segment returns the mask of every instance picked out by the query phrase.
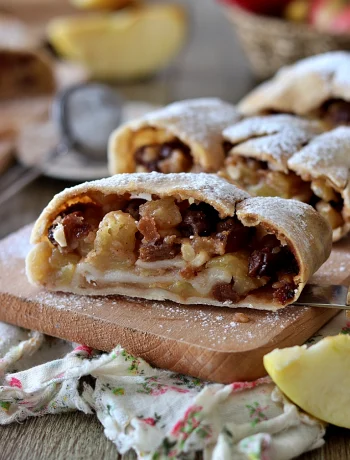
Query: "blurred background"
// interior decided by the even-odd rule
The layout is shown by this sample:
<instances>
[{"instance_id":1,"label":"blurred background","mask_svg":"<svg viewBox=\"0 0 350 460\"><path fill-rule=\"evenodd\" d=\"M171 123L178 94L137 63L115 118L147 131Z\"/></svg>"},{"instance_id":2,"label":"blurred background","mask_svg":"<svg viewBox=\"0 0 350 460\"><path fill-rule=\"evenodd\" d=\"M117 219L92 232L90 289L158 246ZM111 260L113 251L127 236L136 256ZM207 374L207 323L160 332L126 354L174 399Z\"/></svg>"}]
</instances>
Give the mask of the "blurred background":
<instances>
[{"instance_id":1,"label":"blurred background","mask_svg":"<svg viewBox=\"0 0 350 460\"><path fill-rule=\"evenodd\" d=\"M273 75L280 67L307 56L330 50L350 48L350 2L343 0L185 0L180 1L114 0L0 0L0 237L34 220L53 195L67 186L107 175L106 147L100 155L90 155L67 141L68 134L79 133L81 141L91 147L101 139L106 144L109 131L122 122L136 117L175 100L213 96L235 103L259 81ZM106 85L112 93L104 92L105 87L89 86L90 82ZM72 97L71 87L85 90Z\"/></svg>"}]
</instances>

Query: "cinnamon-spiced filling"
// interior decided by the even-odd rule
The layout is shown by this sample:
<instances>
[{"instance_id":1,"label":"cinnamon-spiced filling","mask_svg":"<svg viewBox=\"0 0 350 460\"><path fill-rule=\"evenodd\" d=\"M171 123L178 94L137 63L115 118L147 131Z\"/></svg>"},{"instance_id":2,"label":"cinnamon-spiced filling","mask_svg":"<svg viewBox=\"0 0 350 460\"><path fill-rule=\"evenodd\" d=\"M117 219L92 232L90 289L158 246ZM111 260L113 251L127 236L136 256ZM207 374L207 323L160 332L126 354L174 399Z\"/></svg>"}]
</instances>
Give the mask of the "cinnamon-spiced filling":
<instances>
[{"instance_id":1,"label":"cinnamon-spiced filling","mask_svg":"<svg viewBox=\"0 0 350 460\"><path fill-rule=\"evenodd\" d=\"M107 203L86 197L84 201L73 205L62 212L53 221L47 232L47 238L39 244L34 255L39 276L45 266L48 273L47 279L57 287L71 285L87 289L92 286L103 289L115 285L131 288L165 290L184 301L204 298L223 303L236 303L258 290L266 293L278 303L284 304L294 297L296 286L294 279L299 272L298 264L289 247L283 246L274 234L268 233L263 226L245 227L236 217L220 218L218 212L208 204L191 200L177 200L171 197L161 198L152 195L149 200L125 195Z\"/></svg>"},{"instance_id":2,"label":"cinnamon-spiced filling","mask_svg":"<svg viewBox=\"0 0 350 460\"><path fill-rule=\"evenodd\" d=\"M224 175L238 186L246 190L251 194L255 196L275 196L290 199L295 199L311 205L327 219L333 229L335 229L344 225L344 220L342 214L343 204L343 200L340 194L332 189L323 179L317 179L310 181L305 181L299 176L292 171L286 173L269 169L268 163L251 158L236 155L232 155L226 158Z\"/></svg>"}]
</instances>

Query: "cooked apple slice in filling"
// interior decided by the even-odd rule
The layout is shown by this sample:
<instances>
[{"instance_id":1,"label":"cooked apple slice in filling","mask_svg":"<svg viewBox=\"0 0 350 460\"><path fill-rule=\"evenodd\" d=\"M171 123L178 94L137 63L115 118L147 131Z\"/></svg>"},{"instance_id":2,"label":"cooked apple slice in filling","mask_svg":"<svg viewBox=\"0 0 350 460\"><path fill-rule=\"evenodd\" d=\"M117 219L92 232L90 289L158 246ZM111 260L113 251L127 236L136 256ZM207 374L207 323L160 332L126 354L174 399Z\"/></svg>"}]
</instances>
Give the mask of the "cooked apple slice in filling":
<instances>
[{"instance_id":1,"label":"cooked apple slice in filling","mask_svg":"<svg viewBox=\"0 0 350 460\"><path fill-rule=\"evenodd\" d=\"M125 174L73 187L56 196L39 217L32 234L33 248L27 258L27 273L30 281L47 289L94 295L119 294L158 300L168 299L185 304L205 304L272 309L280 308L294 301L309 278L329 256L331 244L331 230L325 220L311 207L303 203L275 198L252 198L245 192L215 175L203 174L150 174Z\"/></svg>"},{"instance_id":2,"label":"cooked apple slice in filling","mask_svg":"<svg viewBox=\"0 0 350 460\"><path fill-rule=\"evenodd\" d=\"M247 119L224 130L225 145L227 153L224 167L219 174L255 196L275 196L302 201L311 205L327 219L333 230L333 240L337 241L350 230L349 170L350 166L350 128L344 126L320 135L320 124L288 115L271 115Z\"/></svg>"}]
</instances>

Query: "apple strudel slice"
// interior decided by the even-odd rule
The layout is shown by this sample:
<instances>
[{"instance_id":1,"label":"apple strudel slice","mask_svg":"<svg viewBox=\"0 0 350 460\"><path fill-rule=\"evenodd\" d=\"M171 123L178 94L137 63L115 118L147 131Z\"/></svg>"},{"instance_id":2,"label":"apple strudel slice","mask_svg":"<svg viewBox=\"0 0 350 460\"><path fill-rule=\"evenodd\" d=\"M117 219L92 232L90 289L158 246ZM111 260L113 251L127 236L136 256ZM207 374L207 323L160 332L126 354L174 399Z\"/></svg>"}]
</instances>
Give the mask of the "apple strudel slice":
<instances>
[{"instance_id":1,"label":"apple strudel slice","mask_svg":"<svg viewBox=\"0 0 350 460\"><path fill-rule=\"evenodd\" d=\"M0 14L0 66L1 70L0 89L0 99L8 99L13 97L30 96L41 94L50 94L54 92L55 86L55 81L52 63L47 55L43 52L37 49L38 43L29 32L24 24L8 15Z\"/></svg>"},{"instance_id":2,"label":"apple strudel slice","mask_svg":"<svg viewBox=\"0 0 350 460\"><path fill-rule=\"evenodd\" d=\"M324 216L332 227L334 241L338 240L350 231L350 224L349 174L350 162L350 127L340 127L321 134L320 123L287 115L270 115L246 119L224 130L224 136L228 152L224 168L218 173L254 196L275 196L302 201L311 205Z\"/></svg>"},{"instance_id":3,"label":"apple strudel slice","mask_svg":"<svg viewBox=\"0 0 350 460\"><path fill-rule=\"evenodd\" d=\"M91 295L103 295L118 294L157 300L167 299L183 304L207 304L219 306L243 306L261 309L277 309L294 302L309 278L329 256L331 248L331 230L325 219L310 206L301 202L276 198L251 198L247 193L215 175L202 173L159 174L153 173L122 174L70 188L57 195L44 210L35 225L32 234L33 247L26 260L27 274L30 282L48 289Z\"/></svg>"},{"instance_id":4,"label":"apple strudel slice","mask_svg":"<svg viewBox=\"0 0 350 460\"><path fill-rule=\"evenodd\" d=\"M328 128L350 124L350 52L338 51L321 54L304 59L292 65L283 68L270 80L262 84L245 96L238 106L239 110L246 115L251 115L282 112L306 116L323 120Z\"/></svg>"},{"instance_id":5,"label":"apple strudel slice","mask_svg":"<svg viewBox=\"0 0 350 460\"><path fill-rule=\"evenodd\" d=\"M237 121L240 117L236 108L230 104L215 98L203 98L176 102L123 125L111 134L108 152L110 174L155 171L165 173L194 172L215 172L222 166L224 159L224 152L222 144L222 130Z\"/></svg>"}]
</instances>

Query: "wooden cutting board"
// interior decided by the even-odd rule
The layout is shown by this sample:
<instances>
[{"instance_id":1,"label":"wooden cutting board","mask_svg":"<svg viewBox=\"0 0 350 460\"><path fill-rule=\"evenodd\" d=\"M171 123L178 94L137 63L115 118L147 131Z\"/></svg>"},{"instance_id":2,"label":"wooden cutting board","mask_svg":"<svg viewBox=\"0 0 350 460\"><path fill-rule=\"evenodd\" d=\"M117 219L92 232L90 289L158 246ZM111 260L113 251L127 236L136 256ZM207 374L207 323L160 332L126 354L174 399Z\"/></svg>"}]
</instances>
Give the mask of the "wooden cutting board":
<instances>
[{"instance_id":1,"label":"wooden cutting board","mask_svg":"<svg viewBox=\"0 0 350 460\"><path fill-rule=\"evenodd\" d=\"M277 312L266 312L257 310L224 308L201 306L182 306L169 302L157 302L113 296L105 297L86 297L60 293L47 293L28 284L25 274L24 259L30 247L28 240L31 228L28 226L0 241L0 320L30 329L38 330L50 335L84 344L107 352L119 343L129 352L145 359L153 365L201 378L224 383L255 379L265 374L262 361L263 356L274 348L301 344L338 312L338 310L300 307L289 307ZM317 282L345 284L350 281L350 239L337 244L329 260L315 278ZM246 323L237 322L236 312L243 312L250 320Z\"/></svg>"}]
</instances>

